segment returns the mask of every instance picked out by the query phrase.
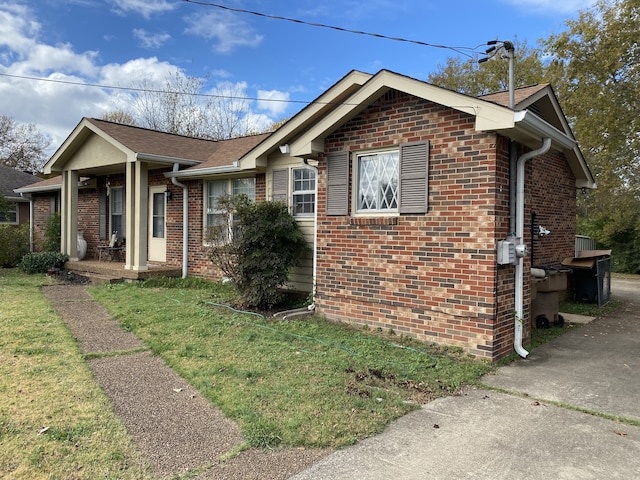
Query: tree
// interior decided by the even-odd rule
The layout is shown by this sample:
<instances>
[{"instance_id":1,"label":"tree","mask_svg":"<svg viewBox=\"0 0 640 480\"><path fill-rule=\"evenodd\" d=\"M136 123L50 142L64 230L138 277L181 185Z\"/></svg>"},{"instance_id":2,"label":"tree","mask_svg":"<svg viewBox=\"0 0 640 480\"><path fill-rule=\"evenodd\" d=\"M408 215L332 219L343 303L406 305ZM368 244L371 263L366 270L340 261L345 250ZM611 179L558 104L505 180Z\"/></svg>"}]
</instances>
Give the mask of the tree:
<instances>
[{"instance_id":1,"label":"tree","mask_svg":"<svg viewBox=\"0 0 640 480\"><path fill-rule=\"evenodd\" d=\"M13 168L21 170L34 172L40 170L46 161L46 156L45 152L51 142L44 135L39 132L34 124L19 124L12 118L4 115L0 115L0 164Z\"/></svg>"},{"instance_id":2,"label":"tree","mask_svg":"<svg viewBox=\"0 0 640 480\"><path fill-rule=\"evenodd\" d=\"M136 84L130 85L133 92L133 98L128 100L129 110L118 110L104 114L103 119L160 131L199 138L218 140L232 138L249 134L251 130L248 120L249 104L240 85L229 83L222 83L210 92L203 93L208 77L192 77L177 71L169 74L160 89L149 79L142 79Z\"/></svg>"},{"instance_id":3,"label":"tree","mask_svg":"<svg viewBox=\"0 0 640 480\"><path fill-rule=\"evenodd\" d=\"M551 36L543 42L547 53L563 76L556 88L564 110L571 122L582 149L597 180L598 188L582 199L583 205L581 212L587 215L579 220L580 228L604 245L614 249L614 259L622 271L640 272L637 248L629 246L640 245L640 91L640 52L637 28L640 23L640 0L599 0L592 9L581 11L578 19L567 21L568 30Z\"/></svg>"},{"instance_id":4,"label":"tree","mask_svg":"<svg viewBox=\"0 0 640 480\"><path fill-rule=\"evenodd\" d=\"M438 64L438 70L428 75L428 82L442 87L472 96L478 96L499 91L507 90L509 86L509 68L507 59L500 62L500 58L492 58L489 62L479 63L477 57L463 60L459 57L449 57L445 66ZM552 81L542 59L542 50L528 47L527 41L520 42L516 40L514 44L516 52L514 72L516 72L515 79L515 88ZM502 52L497 52L499 56Z\"/></svg>"}]
</instances>

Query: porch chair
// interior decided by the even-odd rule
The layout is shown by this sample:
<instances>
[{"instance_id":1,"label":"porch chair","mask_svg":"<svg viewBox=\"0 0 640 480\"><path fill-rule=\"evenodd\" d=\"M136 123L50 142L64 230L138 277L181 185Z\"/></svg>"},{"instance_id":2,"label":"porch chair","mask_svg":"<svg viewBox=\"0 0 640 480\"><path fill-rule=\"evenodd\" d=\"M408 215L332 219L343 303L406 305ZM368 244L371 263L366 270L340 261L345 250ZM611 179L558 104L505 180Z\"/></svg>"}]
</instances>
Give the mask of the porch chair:
<instances>
[{"instance_id":1,"label":"porch chair","mask_svg":"<svg viewBox=\"0 0 640 480\"><path fill-rule=\"evenodd\" d=\"M106 246L99 246L97 247L99 255L99 261L103 261L102 260L103 253L105 256L105 260L108 255L109 261L120 260L122 253L125 249L124 245L117 242L117 230L112 235L108 245Z\"/></svg>"}]
</instances>

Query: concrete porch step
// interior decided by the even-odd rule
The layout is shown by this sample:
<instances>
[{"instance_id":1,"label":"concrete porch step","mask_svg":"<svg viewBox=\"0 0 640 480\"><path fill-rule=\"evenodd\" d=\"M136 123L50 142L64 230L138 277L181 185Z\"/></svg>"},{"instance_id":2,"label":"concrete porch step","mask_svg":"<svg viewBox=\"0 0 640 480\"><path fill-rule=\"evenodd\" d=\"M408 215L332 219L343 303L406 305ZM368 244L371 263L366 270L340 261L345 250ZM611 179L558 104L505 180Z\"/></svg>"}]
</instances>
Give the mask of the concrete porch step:
<instances>
[{"instance_id":1,"label":"concrete porch step","mask_svg":"<svg viewBox=\"0 0 640 480\"><path fill-rule=\"evenodd\" d=\"M143 270L137 271L124 268L124 263L103 261L91 259L87 260L66 262L65 269L71 272L91 278L94 284L103 283L114 283L128 281L142 280L153 277L178 277L182 275L182 271L181 267L168 266L164 265L148 265L147 270Z\"/></svg>"}]
</instances>

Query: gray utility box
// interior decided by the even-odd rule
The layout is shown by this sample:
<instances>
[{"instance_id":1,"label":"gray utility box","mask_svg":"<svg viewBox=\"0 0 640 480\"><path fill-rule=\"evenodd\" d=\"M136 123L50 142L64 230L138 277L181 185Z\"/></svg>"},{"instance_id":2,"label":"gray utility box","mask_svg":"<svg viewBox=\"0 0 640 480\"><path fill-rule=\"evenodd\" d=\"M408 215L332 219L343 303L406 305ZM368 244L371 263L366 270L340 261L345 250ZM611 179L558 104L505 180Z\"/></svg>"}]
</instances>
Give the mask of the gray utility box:
<instances>
[{"instance_id":1,"label":"gray utility box","mask_svg":"<svg viewBox=\"0 0 640 480\"><path fill-rule=\"evenodd\" d=\"M566 290L567 286L567 278L572 269L566 268L544 268L546 275L544 278L532 278L532 298L531 309L534 328L549 328L551 325L564 326L564 319L559 313L559 306L560 292Z\"/></svg>"}]
</instances>

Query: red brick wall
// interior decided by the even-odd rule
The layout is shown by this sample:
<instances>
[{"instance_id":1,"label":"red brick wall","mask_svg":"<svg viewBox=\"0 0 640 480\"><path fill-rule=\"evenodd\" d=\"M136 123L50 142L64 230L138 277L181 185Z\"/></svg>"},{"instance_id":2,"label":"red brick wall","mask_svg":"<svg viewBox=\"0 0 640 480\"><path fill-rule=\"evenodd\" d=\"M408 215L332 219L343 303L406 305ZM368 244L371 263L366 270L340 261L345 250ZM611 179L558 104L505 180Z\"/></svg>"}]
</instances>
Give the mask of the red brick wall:
<instances>
[{"instance_id":1,"label":"red brick wall","mask_svg":"<svg viewBox=\"0 0 640 480\"><path fill-rule=\"evenodd\" d=\"M43 243L45 240L46 229L48 225L50 217L55 213L55 209L59 207L59 193L55 192L56 193L32 194L34 213L34 228L33 232L34 236L34 250L37 252L43 250ZM54 208L51 207L53 202Z\"/></svg>"},{"instance_id":2,"label":"red brick wall","mask_svg":"<svg viewBox=\"0 0 640 480\"><path fill-rule=\"evenodd\" d=\"M317 306L328 317L392 329L429 341L458 345L479 356L493 356L497 297L496 282L495 242L497 238L506 236L508 228L508 155L505 142L490 134L479 134L474 131L474 118L427 101L391 92L326 139L325 152L349 150L355 153L360 150L426 140L430 141L429 210L426 215L401 215L379 225L372 225L347 217L328 217L325 213L325 161L320 161L319 204Z\"/></svg>"},{"instance_id":3,"label":"red brick wall","mask_svg":"<svg viewBox=\"0 0 640 480\"><path fill-rule=\"evenodd\" d=\"M533 180L530 187L532 206L530 210L536 214L534 227L533 258L533 266L550 265L558 265L565 257L574 257L576 226L575 220L577 211L575 179L563 155L551 152L541 158L532 160ZM538 233L538 225L542 225L551 232L548 236L540 237ZM532 218L530 214L524 221L530 224Z\"/></svg>"}]
</instances>

